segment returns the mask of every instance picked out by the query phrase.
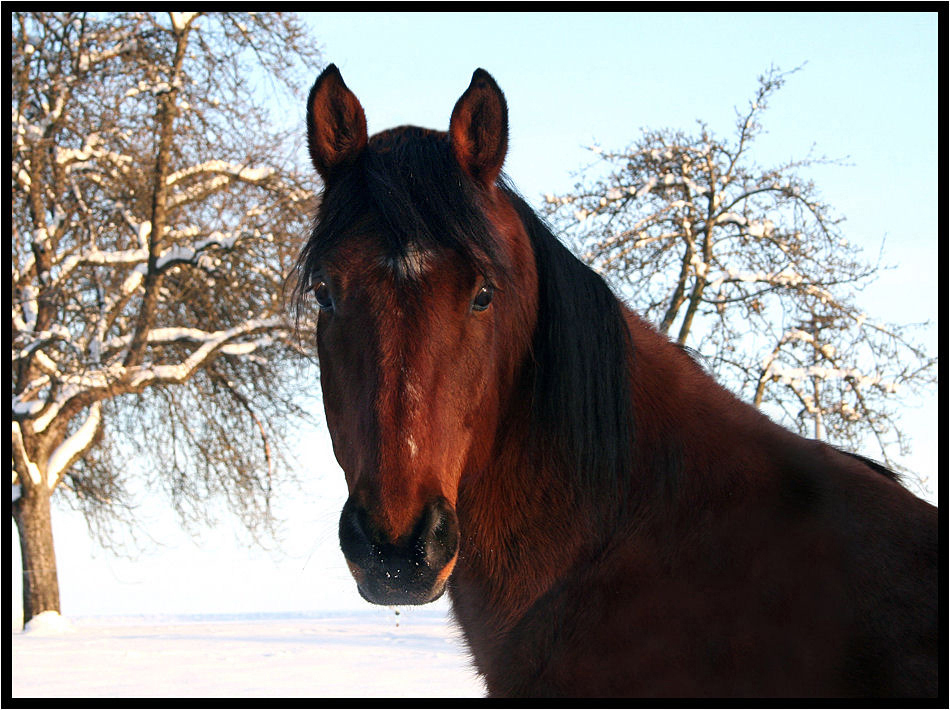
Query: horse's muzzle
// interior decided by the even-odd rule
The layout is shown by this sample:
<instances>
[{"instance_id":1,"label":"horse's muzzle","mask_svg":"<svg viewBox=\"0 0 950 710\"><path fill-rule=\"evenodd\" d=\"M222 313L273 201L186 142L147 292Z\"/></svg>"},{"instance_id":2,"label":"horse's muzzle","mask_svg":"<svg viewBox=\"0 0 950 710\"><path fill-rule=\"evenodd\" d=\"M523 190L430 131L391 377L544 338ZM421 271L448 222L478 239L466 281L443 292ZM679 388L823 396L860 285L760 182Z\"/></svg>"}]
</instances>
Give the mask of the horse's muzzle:
<instances>
[{"instance_id":1,"label":"horse's muzzle","mask_svg":"<svg viewBox=\"0 0 950 710\"><path fill-rule=\"evenodd\" d=\"M429 603L441 596L455 563L459 544L459 534L457 517L450 504L442 497L427 503L412 530L394 540L372 523L372 516L350 496L344 506L340 520L339 532L341 548L363 598L372 603L384 605L415 605Z\"/></svg>"}]
</instances>

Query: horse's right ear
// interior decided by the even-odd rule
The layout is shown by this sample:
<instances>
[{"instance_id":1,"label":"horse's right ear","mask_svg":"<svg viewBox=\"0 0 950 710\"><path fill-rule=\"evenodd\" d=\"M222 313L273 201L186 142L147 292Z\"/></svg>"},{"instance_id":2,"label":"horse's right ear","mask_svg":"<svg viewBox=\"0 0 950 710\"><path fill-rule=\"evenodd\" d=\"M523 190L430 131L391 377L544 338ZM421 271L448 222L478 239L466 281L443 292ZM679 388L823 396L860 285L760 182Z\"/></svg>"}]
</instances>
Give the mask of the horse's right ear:
<instances>
[{"instance_id":1,"label":"horse's right ear","mask_svg":"<svg viewBox=\"0 0 950 710\"><path fill-rule=\"evenodd\" d=\"M319 76L310 91L308 99L307 120L308 146L313 164L325 183L330 183L333 175L339 168L353 164L367 144L367 126L364 112L357 98L346 86L338 69L334 64L330 64Z\"/></svg>"},{"instance_id":2,"label":"horse's right ear","mask_svg":"<svg viewBox=\"0 0 950 710\"><path fill-rule=\"evenodd\" d=\"M489 73L480 68L474 72L470 85L457 102L451 115L449 133L454 154L459 164L472 178L486 186L491 186L500 173L506 155L508 143L508 119L507 106L503 93Z\"/></svg>"}]
</instances>

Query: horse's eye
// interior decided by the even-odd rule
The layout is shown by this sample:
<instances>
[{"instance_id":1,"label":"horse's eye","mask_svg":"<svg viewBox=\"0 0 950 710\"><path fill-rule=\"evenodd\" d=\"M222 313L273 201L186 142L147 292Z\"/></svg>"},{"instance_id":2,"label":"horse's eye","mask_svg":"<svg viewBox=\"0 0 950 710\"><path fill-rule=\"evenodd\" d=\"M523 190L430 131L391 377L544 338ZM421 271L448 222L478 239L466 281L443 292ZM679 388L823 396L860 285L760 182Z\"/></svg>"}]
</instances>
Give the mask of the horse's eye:
<instances>
[{"instance_id":1,"label":"horse's eye","mask_svg":"<svg viewBox=\"0 0 950 710\"><path fill-rule=\"evenodd\" d=\"M313 292L318 305L322 310L328 310L333 308L333 300L326 282L321 281L312 288Z\"/></svg>"},{"instance_id":2,"label":"horse's eye","mask_svg":"<svg viewBox=\"0 0 950 710\"><path fill-rule=\"evenodd\" d=\"M488 285L484 285L475 296L472 305L472 310L477 311L483 311L487 309L492 301L494 290L492 286Z\"/></svg>"}]
</instances>

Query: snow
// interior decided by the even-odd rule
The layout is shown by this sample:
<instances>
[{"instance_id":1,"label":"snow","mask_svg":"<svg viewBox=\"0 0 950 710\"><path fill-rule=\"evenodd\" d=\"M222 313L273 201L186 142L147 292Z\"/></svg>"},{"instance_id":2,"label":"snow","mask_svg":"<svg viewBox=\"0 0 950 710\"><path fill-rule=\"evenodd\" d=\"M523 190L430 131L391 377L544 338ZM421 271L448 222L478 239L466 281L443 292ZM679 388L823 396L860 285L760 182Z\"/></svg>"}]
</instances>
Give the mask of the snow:
<instances>
[{"instance_id":1,"label":"snow","mask_svg":"<svg viewBox=\"0 0 950 710\"><path fill-rule=\"evenodd\" d=\"M151 233L151 221L147 220L138 224L137 230L138 240L141 247L147 251L148 249L148 239Z\"/></svg>"},{"instance_id":2,"label":"snow","mask_svg":"<svg viewBox=\"0 0 950 710\"><path fill-rule=\"evenodd\" d=\"M815 365L807 367L787 367L773 360L767 369L767 373L778 378L781 383L794 385L800 383L806 378L813 378L821 380L843 379L847 380L855 387L865 389L871 387L876 387L888 393L897 393L900 388L897 383L883 380L879 375L865 375L855 368L845 369Z\"/></svg>"},{"instance_id":3,"label":"snow","mask_svg":"<svg viewBox=\"0 0 950 710\"><path fill-rule=\"evenodd\" d=\"M129 295L137 289L144 279L145 272L147 271L147 264L138 264L130 273L123 282L121 289L122 295Z\"/></svg>"},{"instance_id":4,"label":"snow","mask_svg":"<svg viewBox=\"0 0 950 710\"><path fill-rule=\"evenodd\" d=\"M35 324L38 311L37 291L32 285L27 285L21 289L21 307L23 315L23 320L26 330L32 330Z\"/></svg>"},{"instance_id":5,"label":"snow","mask_svg":"<svg viewBox=\"0 0 950 710\"><path fill-rule=\"evenodd\" d=\"M709 265L703 261L699 254L694 253L691 257L690 261L690 265L694 267L696 274L701 278L705 278L709 269Z\"/></svg>"},{"instance_id":6,"label":"snow","mask_svg":"<svg viewBox=\"0 0 950 710\"><path fill-rule=\"evenodd\" d=\"M656 186L657 182L656 176L651 176L637 191L635 195L637 198L641 198L647 194Z\"/></svg>"},{"instance_id":7,"label":"snow","mask_svg":"<svg viewBox=\"0 0 950 710\"><path fill-rule=\"evenodd\" d=\"M171 261L193 261L200 257L200 252L211 247L219 247L223 249L231 249L240 237L241 233L233 233L225 234L215 230L208 238L191 245L174 245L162 253L156 261L156 269L164 269Z\"/></svg>"},{"instance_id":8,"label":"snow","mask_svg":"<svg viewBox=\"0 0 950 710\"><path fill-rule=\"evenodd\" d=\"M274 168L265 167L263 168L242 168L238 174L238 178L251 182L258 182L266 179L275 173Z\"/></svg>"},{"instance_id":9,"label":"snow","mask_svg":"<svg viewBox=\"0 0 950 710\"><path fill-rule=\"evenodd\" d=\"M269 335L265 335L253 341L229 344L225 345L220 348L221 353L229 355L248 355L260 348L266 347L273 344L274 340Z\"/></svg>"},{"instance_id":10,"label":"snow","mask_svg":"<svg viewBox=\"0 0 950 710\"><path fill-rule=\"evenodd\" d=\"M732 212L724 212L715 219L715 224L727 224L732 223L740 226L744 226L748 224L748 220L743 215Z\"/></svg>"},{"instance_id":11,"label":"snow","mask_svg":"<svg viewBox=\"0 0 950 710\"><path fill-rule=\"evenodd\" d=\"M169 175L166 179L166 185L173 185L188 177L196 174L213 173L223 174L221 178L217 179L209 184L224 184L233 176L248 182L260 182L270 177L276 173L275 168L267 167L252 168L221 160L213 160L179 170ZM204 184L201 189L208 189L208 184Z\"/></svg>"},{"instance_id":12,"label":"snow","mask_svg":"<svg viewBox=\"0 0 950 710\"><path fill-rule=\"evenodd\" d=\"M14 415L29 417L34 415L41 411L45 402L38 400L29 400L25 401L21 400L19 394L12 399L12 411Z\"/></svg>"},{"instance_id":13,"label":"snow","mask_svg":"<svg viewBox=\"0 0 950 710\"><path fill-rule=\"evenodd\" d=\"M486 691L459 636L443 611L426 608L399 608L368 607L366 611L284 614L136 617L78 617L68 624L56 614L42 614L31 621L26 630L12 634L12 696L20 697L482 697Z\"/></svg>"},{"instance_id":14,"label":"snow","mask_svg":"<svg viewBox=\"0 0 950 710\"><path fill-rule=\"evenodd\" d=\"M74 629L73 624L61 616L58 612L52 611L47 611L39 614L30 620L23 628L22 634L33 636L61 636L62 634L71 633Z\"/></svg>"},{"instance_id":15,"label":"snow","mask_svg":"<svg viewBox=\"0 0 950 710\"><path fill-rule=\"evenodd\" d=\"M758 238L767 237L772 233L774 226L772 222L766 219L765 221L756 220L748 224L747 231L749 235Z\"/></svg>"},{"instance_id":16,"label":"snow","mask_svg":"<svg viewBox=\"0 0 950 710\"><path fill-rule=\"evenodd\" d=\"M187 27L198 13L196 12L172 12L171 15L172 24L175 30L180 32Z\"/></svg>"}]
</instances>

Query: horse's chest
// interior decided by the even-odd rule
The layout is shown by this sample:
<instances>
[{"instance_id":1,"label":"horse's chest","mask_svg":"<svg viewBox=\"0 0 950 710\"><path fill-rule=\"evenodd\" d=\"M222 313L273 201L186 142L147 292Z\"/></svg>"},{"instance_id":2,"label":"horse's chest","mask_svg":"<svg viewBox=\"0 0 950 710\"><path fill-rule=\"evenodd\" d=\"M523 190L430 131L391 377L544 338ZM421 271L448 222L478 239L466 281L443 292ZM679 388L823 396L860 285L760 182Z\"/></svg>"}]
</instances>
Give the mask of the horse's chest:
<instances>
[{"instance_id":1,"label":"horse's chest","mask_svg":"<svg viewBox=\"0 0 950 710\"><path fill-rule=\"evenodd\" d=\"M578 575L571 584L559 584L514 614L504 615L505 599L461 575L451 594L456 614L491 696L593 695L598 696L690 696L750 694L806 694L834 686L833 669L841 653L839 621L827 616L815 600L797 595L794 588L768 584L752 590L739 579L710 585L709 580L672 576L655 564L617 565L611 574Z\"/></svg>"}]
</instances>

